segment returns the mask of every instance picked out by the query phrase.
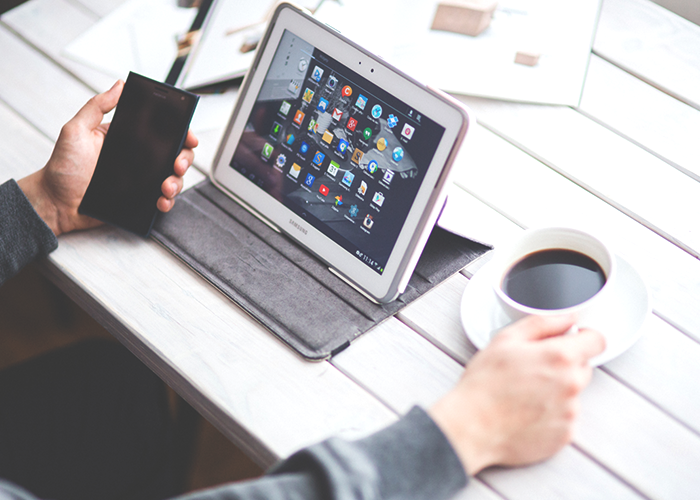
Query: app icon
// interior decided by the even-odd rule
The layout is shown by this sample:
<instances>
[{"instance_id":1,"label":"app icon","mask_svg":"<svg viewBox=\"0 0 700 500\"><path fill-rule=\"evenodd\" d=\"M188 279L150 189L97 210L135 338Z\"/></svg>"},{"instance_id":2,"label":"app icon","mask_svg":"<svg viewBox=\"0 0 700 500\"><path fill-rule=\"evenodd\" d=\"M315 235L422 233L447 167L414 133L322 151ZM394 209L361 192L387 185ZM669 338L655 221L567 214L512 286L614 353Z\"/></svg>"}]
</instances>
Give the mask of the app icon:
<instances>
[{"instance_id":1,"label":"app icon","mask_svg":"<svg viewBox=\"0 0 700 500\"><path fill-rule=\"evenodd\" d=\"M367 229L371 229L374 223L373 218L370 214L367 214L363 222L363 226L367 228Z\"/></svg>"},{"instance_id":2,"label":"app icon","mask_svg":"<svg viewBox=\"0 0 700 500\"><path fill-rule=\"evenodd\" d=\"M359 149L356 148L353 153L352 158L351 156L351 161L359 165L364 153Z\"/></svg>"},{"instance_id":3,"label":"app icon","mask_svg":"<svg viewBox=\"0 0 700 500\"><path fill-rule=\"evenodd\" d=\"M298 70L301 72L305 71L308 65L308 61L305 59L301 58L298 64Z\"/></svg>"},{"instance_id":4,"label":"app icon","mask_svg":"<svg viewBox=\"0 0 700 500\"><path fill-rule=\"evenodd\" d=\"M280 168L284 167L284 166L286 163L286 157L284 154L280 154L276 159L276 165Z\"/></svg>"},{"instance_id":5,"label":"app icon","mask_svg":"<svg viewBox=\"0 0 700 500\"><path fill-rule=\"evenodd\" d=\"M294 117L293 122L299 126L301 126L305 115L305 113L300 110L297 110Z\"/></svg>"},{"instance_id":6,"label":"app icon","mask_svg":"<svg viewBox=\"0 0 700 500\"><path fill-rule=\"evenodd\" d=\"M368 127L364 129L363 133L363 137L365 141L368 141L372 136L372 129Z\"/></svg>"},{"instance_id":7,"label":"app icon","mask_svg":"<svg viewBox=\"0 0 700 500\"><path fill-rule=\"evenodd\" d=\"M375 192L375 193L372 199L372 202L381 207L383 204L385 198L382 192Z\"/></svg>"},{"instance_id":8,"label":"app icon","mask_svg":"<svg viewBox=\"0 0 700 500\"><path fill-rule=\"evenodd\" d=\"M296 163L293 163L292 167L290 169L289 173L292 177L297 178L298 178L301 171L301 166Z\"/></svg>"},{"instance_id":9,"label":"app icon","mask_svg":"<svg viewBox=\"0 0 700 500\"><path fill-rule=\"evenodd\" d=\"M351 96L352 94L352 88L349 86L347 85L342 88L342 96L347 97Z\"/></svg>"},{"instance_id":10,"label":"app icon","mask_svg":"<svg viewBox=\"0 0 700 500\"><path fill-rule=\"evenodd\" d=\"M415 128L409 125L410 124L405 124L402 130L402 131L401 135L407 139L409 140L412 138Z\"/></svg>"},{"instance_id":11,"label":"app icon","mask_svg":"<svg viewBox=\"0 0 700 500\"><path fill-rule=\"evenodd\" d=\"M355 217L357 217L359 210L357 205L351 205L350 209L349 210L349 215L354 218Z\"/></svg>"},{"instance_id":12,"label":"app icon","mask_svg":"<svg viewBox=\"0 0 700 500\"><path fill-rule=\"evenodd\" d=\"M321 79L324 71L323 69L317 66L316 65L312 73L311 78L317 82L320 82Z\"/></svg>"},{"instance_id":13,"label":"app icon","mask_svg":"<svg viewBox=\"0 0 700 500\"><path fill-rule=\"evenodd\" d=\"M374 106L371 111L372 116L376 119L380 118L382 113L382 107L378 104Z\"/></svg>"},{"instance_id":14,"label":"app icon","mask_svg":"<svg viewBox=\"0 0 700 500\"><path fill-rule=\"evenodd\" d=\"M297 80L292 79L288 85L288 92L294 95L296 95L296 93L300 86L300 82Z\"/></svg>"},{"instance_id":15,"label":"app icon","mask_svg":"<svg viewBox=\"0 0 700 500\"><path fill-rule=\"evenodd\" d=\"M320 98L317 107L317 109L321 111L322 112L326 112L329 102L328 100L324 98Z\"/></svg>"},{"instance_id":16,"label":"app icon","mask_svg":"<svg viewBox=\"0 0 700 500\"><path fill-rule=\"evenodd\" d=\"M314 156L313 163L317 165L317 166L321 166L322 163L325 157L325 154L324 154L319 151L318 150Z\"/></svg>"},{"instance_id":17,"label":"app icon","mask_svg":"<svg viewBox=\"0 0 700 500\"><path fill-rule=\"evenodd\" d=\"M367 97L361 94L359 94L355 104L360 110L364 110L367 104Z\"/></svg>"},{"instance_id":18,"label":"app icon","mask_svg":"<svg viewBox=\"0 0 700 500\"><path fill-rule=\"evenodd\" d=\"M312 174L307 174L306 178L304 182L308 187L311 187L313 185L315 178Z\"/></svg>"},{"instance_id":19,"label":"app icon","mask_svg":"<svg viewBox=\"0 0 700 500\"><path fill-rule=\"evenodd\" d=\"M338 121L342 118L343 112L337 108L336 107L333 111L332 116L333 120Z\"/></svg>"},{"instance_id":20,"label":"app icon","mask_svg":"<svg viewBox=\"0 0 700 500\"><path fill-rule=\"evenodd\" d=\"M306 88L303 95L303 100L308 103L310 103L314 95L314 91L309 88Z\"/></svg>"},{"instance_id":21,"label":"app icon","mask_svg":"<svg viewBox=\"0 0 700 500\"><path fill-rule=\"evenodd\" d=\"M332 90L335 89L336 86L338 81L337 78L331 75L328 79L326 83L327 87Z\"/></svg>"},{"instance_id":22,"label":"app icon","mask_svg":"<svg viewBox=\"0 0 700 500\"><path fill-rule=\"evenodd\" d=\"M398 123L398 117L392 114L390 114L387 120L387 124L389 128L394 128Z\"/></svg>"},{"instance_id":23,"label":"app icon","mask_svg":"<svg viewBox=\"0 0 700 500\"><path fill-rule=\"evenodd\" d=\"M394 172L390 170L386 170L383 177L383 181L387 184L390 184L394 176Z\"/></svg>"},{"instance_id":24,"label":"app icon","mask_svg":"<svg viewBox=\"0 0 700 500\"><path fill-rule=\"evenodd\" d=\"M319 193L323 195L323 196L327 196L329 193L329 188L323 184L321 184L319 188Z\"/></svg>"},{"instance_id":25,"label":"app icon","mask_svg":"<svg viewBox=\"0 0 700 500\"><path fill-rule=\"evenodd\" d=\"M338 144L337 147L337 151L342 154L344 154L349 144L346 140L342 139L341 139Z\"/></svg>"},{"instance_id":26,"label":"app icon","mask_svg":"<svg viewBox=\"0 0 700 500\"><path fill-rule=\"evenodd\" d=\"M335 177L337 173L339 170L340 165L336 162L335 161L331 161L328 167L327 172L330 176Z\"/></svg>"},{"instance_id":27,"label":"app icon","mask_svg":"<svg viewBox=\"0 0 700 500\"><path fill-rule=\"evenodd\" d=\"M274 139L277 139L282 129L282 124L279 123L275 121L271 129L270 134Z\"/></svg>"},{"instance_id":28,"label":"app icon","mask_svg":"<svg viewBox=\"0 0 700 500\"><path fill-rule=\"evenodd\" d=\"M334 137L332 133L328 130L326 130L323 135L322 140L328 144L330 144L332 141Z\"/></svg>"},{"instance_id":29,"label":"app icon","mask_svg":"<svg viewBox=\"0 0 700 500\"><path fill-rule=\"evenodd\" d=\"M401 161L404 155L404 149L400 147L396 147L393 151L392 156L393 160L397 162Z\"/></svg>"},{"instance_id":30,"label":"app icon","mask_svg":"<svg viewBox=\"0 0 700 500\"><path fill-rule=\"evenodd\" d=\"M342 196L343 195L339 195L335 197L335 206L339 206L343 205Z\"/></svg>"},{"instance_id":31,"label":"app icon","mask_svg":"<svg viewBox=\"0 0 700 500\"><path fill-rule=\"evenodd\" d=\"M358 123L358 122L354 117L353 119L352 117L348 119L347 128L352 131L354 131Z\"/></svg>"},{"instance_id":32,"label":"app icon","mask_svg":"<svg viewBox=\"0 0 700 500\"><path fill-rule=\"evenodd\" d=\"M383 138L379 138L376 144L377 149L380 151L384 151L386 148L387 147L387 143L386 139L382 137Z\"/></svg>"},{"instance_id":33,"label":"app icon","mask_svg":"<svg viewBox=\"0 0 700 500\"><path fill-rule=\"evenodd\" d=\"M351 186L355 176L351 171L347 171L344 175L342 181L342 183L349 187Z\"/></svg>"},{"instance_id":34,"label":"app icon","mask_svg":"<svg viewBox=\"0 0 700 500\"><path fill-rule=\"evenodd\" d=\"M375 160L371 160L368 164L367 167L367 171L371 174L375 174L378 169L378 164Z\"/></svg>"},{"instance_id":35,"label":"app icon","mask_svg":"<svg viewBox=\"0 0 700 500\"><path fill-rule=\"evenodd\" d=\"M279 111L282 115L286 116L288 113L291 107L291 105L289 102L285 101L283 101L280 107Z\"/></svg>"},{"instance_id":36,"label":"app icon","mask_svg":"<svg viewBox=\"0 0 700 500\"><path fill-rule=\"evenodd\" d=\"M368 185L367 184L365 181L361 181L361 184L358 189L358 194L364 196L366 193Z\"/></svg>"},{"instance_id":37,"label":"app icon","mask_svg":"<svg viewBox=\"0 0 700 500\"><path fill-rule=\"evenodd\" d=\"M291 133L286 136L286 144L288 145L292 145L295 140L295 138L294 134Z\"/></svg>"},{"instance_id":38,"label":"app icon","mask_svg":"<svg viewBox=\"0 0 700 500\"><path fill-rule=\"evenodd\" d=\"M304 155L308 152L309 146L306 142L302 142L299 150L300 154Z\"/></svg>"},{"instance_id":39,"label":"app icon","mask_svg":"<svg viewBox=\"0 0 700 500\"><path fill-rule=\"evenodd\" d=\"M314 133L316 132L316 127L317 123L315 119L312 118L309 123L308 130L309 132Z\"/></svg>"},{"instance_id":40,"label":"app icon","mask_svg":"<svg viewBox=\"0 0 700 500\"><path fill-rule=\"evenodd\" d=\"M262 155L265 159L269 159L271 156L273 152L273 146L266 142L262 150Z\"/></svg>"}]
</instances>

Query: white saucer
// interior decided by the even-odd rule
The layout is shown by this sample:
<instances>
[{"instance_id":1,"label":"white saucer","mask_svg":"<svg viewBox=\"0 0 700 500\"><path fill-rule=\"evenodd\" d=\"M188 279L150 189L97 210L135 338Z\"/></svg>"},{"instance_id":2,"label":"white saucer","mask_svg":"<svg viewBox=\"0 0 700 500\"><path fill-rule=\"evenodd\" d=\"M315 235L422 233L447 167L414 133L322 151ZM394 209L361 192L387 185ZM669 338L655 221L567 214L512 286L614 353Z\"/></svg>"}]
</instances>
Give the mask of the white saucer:
<instances>
[{"instance_id":1,"label":"white saucer","mask_svg":"<svg viewBox=\"0 0 700 500\"><path fill-rule=\"evenodd\" d=\"M650 304L648 288L642 278L632 266L620 256L616 256L618 273L616 283L606 307L608 318L603 333L607 340L607 346L604 352L591 359L591 365L596 366L606 363L621 354L633 345L641 335L643 324L650 312ZM463 294L461 305L461 318L463 327L470 341L479 349L486 347L495 333L512 322L502 309L493 289L491 276L495 269L490 261L471 278Z\"/></svg>"}]
</instances>

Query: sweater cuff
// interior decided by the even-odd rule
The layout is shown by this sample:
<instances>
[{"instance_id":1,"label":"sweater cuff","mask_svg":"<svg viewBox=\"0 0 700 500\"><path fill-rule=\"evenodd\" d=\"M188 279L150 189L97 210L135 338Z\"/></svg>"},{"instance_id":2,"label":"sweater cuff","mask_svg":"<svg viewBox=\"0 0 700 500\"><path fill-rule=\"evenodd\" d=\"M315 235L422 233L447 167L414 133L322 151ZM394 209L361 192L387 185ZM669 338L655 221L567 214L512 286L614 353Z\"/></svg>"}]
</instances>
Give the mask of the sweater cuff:
<instances>
[{"instance_id":1,"label":"sweater cuff","mask_svg":"<svg viewBox=\"0 0 700 500\"><path fill-rule=\"evenodd\" d=\"M0 248L3 254L0 258L0 284L15 275L27 264L33 260L47 255L58 247L58 240L52 231L36 212L17 183L12 179L0 185L0 240Z\"/></svg>"},{"instance_id":2,"label":"sweater cuff","mask_svg":"<svg viewBox=\"0 0 700 500\"><path fill-rule=\"evenodd\" d=\"M335 438L330 439L296 454L276 468L273 473L278 474L309 468L309 462L316 463L311 468L319 483L326 483L320 488L327 492L326 498L391 499L413 500L429 498L435 500L450 498L467 484L468 478L460 461L446 437L424 410L414 407L409 413L392 425L363 439L350 442Z\"/></svg>"},{"instance_id":3,"label":"sweater cuff","mask_svg":"<svg viewBox=\"0 0 700 500\"><path fill-rule=\"evenodd\" d=\"M362 439L358 443L375 462L399 473L383 475L380 498L450 498L459 490L466 486L468 478L459 458L443 432L424 410L416 406L400 420L391 426L367 438Z\"/></svg>"}]
</instances>

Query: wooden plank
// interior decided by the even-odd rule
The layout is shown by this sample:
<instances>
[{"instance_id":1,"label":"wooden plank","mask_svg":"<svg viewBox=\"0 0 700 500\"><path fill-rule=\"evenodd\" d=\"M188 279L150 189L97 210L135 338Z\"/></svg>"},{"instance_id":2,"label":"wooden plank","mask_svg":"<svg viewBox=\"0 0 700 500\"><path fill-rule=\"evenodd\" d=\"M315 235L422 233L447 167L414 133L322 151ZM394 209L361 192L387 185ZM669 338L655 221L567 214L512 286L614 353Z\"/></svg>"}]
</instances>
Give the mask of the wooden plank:
<instances>
[{"instance_id":1,"label":"wooden plank","mask_svg":"<svg viewBox=\"0 0 700 500\"><path fill-rule=\"evenodd\" d=\"M652 316L644 326L642 335L638 342L622 356L615 359L605 365L604 371L632 387L645 397L700 434L700 400L697 396L700 392L700 344L679 333L676 329L656 316Z\"/></svg>"},{"instance_id":2,"label":"wooden plank","mask_svg":"<svg viewBox=\"0 0 700 500\"><path fill-rule=\"evenodd\" d=\"M602 474L600 465L589 459L574 446L567 446L552 458L539 464L520 468L493 468L485 470L479 476L482 480L510 500L540 500L545 499L590 500L610 499L627 500L643 498L628 486L609 474Z\"/></svg>"},{"instance_id":3,"label":"wooden plank","mask_svg":"<svg viewBox=\"0 0 700 500\"><path fill-rule=\"evenodd\" d=\"M48 139L2 102L0 102L0 123L2 123L2 134L0 134L0 149L3 153L0 157L0 184L11 178L18 180L44 166L50 155L53 145Z\"/></svg>"},{"instance_id":4,"label":"wooden plank","mask_svg":"<svg viewBox=\"0 0 700 500\"><path fill-rule=\"evenodd\" d=\"M658 158L569 108L498 102L472 98L463 98L476 112L480 122L525 150L551 167L696 256L700 256L700 235L689 222L688 214L700 213L700 184Z\"/></svg>"},{"instance_id":5,"label":"wooden plank","mask_svg":"<svg viewBox=\"0 0 700 500\"><path fill-rule=\"evenodd\" d=\"M503 500L504 497L501 496L486 486L480 480L472 480L468 486L460 492L454 496L452 500Z\"/></svg>"},{"instance_id":6,"label":"wooden plank","mask_svg":"<svg viewBox=\"0 0 700 500\"><path fill-rule=\"evenodd\" d=\"M60 286L160 375L217 425L229 437L262 465L269 465L278 457L283 457L302 447L332 435L359 437L394 421L396 415L326 362L310 363L302 359L206 282L156 244L120 230L104 228L61 236L59 247L49 258L49 269Z\"/></svg>"},{"instance_id":7,"label":"wooden plank","mask_svg":"<svg viewBox=\"0 0 700 500\"><path fill-rule=\"evenodd\" d=\"M700 300L700 262L695 258L571 182L514 146L508 144L502 139L480 127L474 129L476 146L472 152L471 167L460 172L455 182L460 185L469 186L469 190L490 205L499 207L500 211L527 227L561 225L577 227L599 235L611 244L617 252L642 273L652 290L654 309L663 317L695 339L700 339L700 309L696 306Z\"/></svg>"},{"instance_id":8,"label":"wooden plank","mask_svg":"<svg viewBox=\"0 0 700 500\"><path fill-rule=\"evenodd\" d=\"M354 342L352 346L332 358L332 364L362 385L378 395L386 404L399 413L407 413L415 404L427 410L443 396L457 383L463 370L460 364L446 357L444 353L435 348L426 340L392 317L371 330ZM391 369L387 369L387 364L391 365Z\"/></svg>"},{"instance_id":9,"label":"wooden plank","mask_svg":"<svg viewBox=\"0 0 700 500\"><path fill-rule=\"evenodd\" d=\"M576 443L602 463L609 467L650 498L694 498L700 486L700 477L697 472L700 461L700 437L672 419L636 394L620 384L612 383L612 379L600 370L596 370L591 384L582 395L582 411L576 439Z\"/></svg>"},{"instance_id":10,"label":"wooden plank","mask_svg":"<svg viewBox=\"0 0 700 500\"><path fill-rule=\"evenodd\" d=\"M70 72L75 75L96 93L102 92L110 88L114 82L114 78L63 56L62 52L64 48L79 36L93 26L100 18L67 0L30 0L2 16L2 23L9 27Z\"/></svg>"},{"instance_id":11,"label":"wooden plank","mask_svg":"<svg viewBox=\"0 0 700 500\"><path fill-rule=\"evenodd\" d=\"M679 101L668 95L659 91L624 71L596 56L592 56L579 110L601 123L628 138L691 176L696 180L700 180L700 145L697 140L700 135L700 111Z\"/></svg>"},{"instance_id":12,"label":"wooden plank","mask_svg":"<svg viewBox=\"0 0 700 500\"><path fill-rule=\"evenodd\" d=\"M403 412L416 404L427 408L450 390L461 374L461 366L404 326L393 319L385 322L358 339L353 345L333 358L332 362L345 373L372 392L394 410ZM603 491L611 498L639 498L634 492L573 447L569 447L545 463L521 469L493 469L480 474L478 478L486 482L495 490L508 498L559 499L561 492L566 492L566 498L592 498L592 493Z\"/></svg>"},{"instance_id":13,"label":"wooden plank","mask_svg":"<svg viewBox=\"0 0 700 500\"><path fill-rule=\"evenodd\" d=\"M2 54L0 61L0 74L13 76L0 78L0 100L5 101L19 114L52 140L57 138L61 128L94 93L39 53L29 47L4 27L0 25L0 50Z\"/></svg>"},{"instance_id":14,"label":"wooden plank","mask_svg":"<svg viewBox=\"0 0 700 500\"><path fill-rule=\"evenodd\" d=\"M402 310L397 316L401 321L419 333L433 344L462 364L466 364L477 349L467 338L463 331L461 320L459 304L468 281L466 277L460 274L450 278Z\"/></svg>"},{"instance_id":15,"label":"wooden plank","mask_svg":"<svg viewBox=\"0 0 700 500\"><path fill-rule=\"evenodd\" d=\"M700 27L647 0L604 0L596 36L593 46L595 53L688 104L700 110Z\"/></svg>"}]
</instances>

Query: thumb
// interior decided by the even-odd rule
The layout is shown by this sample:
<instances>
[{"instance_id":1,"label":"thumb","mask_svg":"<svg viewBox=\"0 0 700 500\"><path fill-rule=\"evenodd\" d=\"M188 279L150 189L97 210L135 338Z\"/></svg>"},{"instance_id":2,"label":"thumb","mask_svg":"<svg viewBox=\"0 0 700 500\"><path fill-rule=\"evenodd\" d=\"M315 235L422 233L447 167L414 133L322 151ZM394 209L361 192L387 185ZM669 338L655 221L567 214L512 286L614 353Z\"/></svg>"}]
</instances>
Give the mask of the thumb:
<instances>
[{"instance_id":1,"label":"thumb","mask_svg":"<svg viewBox=\"0 0 700 500\"><path fill-rule=\"evenodd\" d=\"M97 95L90 99L78 112L73 119L75 121L89 130L94 130L102 121L105 114L115 108L123 90L124 82L119 80L107 91Z\"/></svg>"}]
</instances>

